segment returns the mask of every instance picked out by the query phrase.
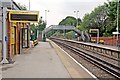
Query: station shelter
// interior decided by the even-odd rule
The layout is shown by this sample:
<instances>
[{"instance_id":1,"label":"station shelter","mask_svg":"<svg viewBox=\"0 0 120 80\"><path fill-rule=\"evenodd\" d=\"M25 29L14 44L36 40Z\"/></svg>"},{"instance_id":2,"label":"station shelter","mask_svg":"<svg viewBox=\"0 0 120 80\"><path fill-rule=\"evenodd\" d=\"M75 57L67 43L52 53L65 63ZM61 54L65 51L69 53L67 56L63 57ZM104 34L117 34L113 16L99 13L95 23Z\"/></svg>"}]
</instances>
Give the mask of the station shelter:
<instances>
[{"instance_id":1,"label":"station shelter","mask_svg":"<svg viewBox=\"0 0 120 80\"><path fill-rule=\"evenodd\" d=\"M29 35L30 35L29 31L30 23L28 22L10 22L9 17L9 12L7 12L7 17L6 21L7 27L6 25L7 29L7 32L6 30L7 34L7 40L8 38L7 43L7 56L8 60L12 61L11 60L14 58L14 55L21 54L22 54L23 49L28 48L29 48L29 42L30 38ZM7 10L23 10L12 0L1 0L2 7L7 7ZM2 39L2 31L1 31L0 35L0 39ZM0 30L2 30L2 22L0 24L1 24L0 28L1 26ZM1 53L0 61L1 59L2 61L2 57L3 57ZM3 14L2 12L1 15Z\"/></svg>"},{"instance_id":2,"label":"station shelter","mask_svg":"<svg viewBox=\"0 0 120 80\"><path fill-rule=\"evenodd\" d=\"M12 22L8 22L8 53L9 55L8 56L12 58L15 56L13 55L21 54L23 49L25 48L29 48L29 23L18 23L14 22L16 23Z\"/></svg>"}]
</instances>

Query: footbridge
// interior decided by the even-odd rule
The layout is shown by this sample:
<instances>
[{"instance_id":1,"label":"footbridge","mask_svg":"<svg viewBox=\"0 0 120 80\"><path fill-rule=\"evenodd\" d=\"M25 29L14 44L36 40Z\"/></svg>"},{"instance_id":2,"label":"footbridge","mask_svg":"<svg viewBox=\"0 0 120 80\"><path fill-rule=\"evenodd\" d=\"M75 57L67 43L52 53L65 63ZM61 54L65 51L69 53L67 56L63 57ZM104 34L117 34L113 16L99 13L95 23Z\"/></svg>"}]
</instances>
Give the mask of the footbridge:
<instances>
[{"instance_id":1,"label":"footbridge","mask_svg":"<svg viewBox=\"0 0 120 80\"><path fill-rule=\"evenodd\" d=\"M79 36L81 41L90 41L90 38L87 32L83 31L81 31L75 27L74 26L70 26L60 25L52 25L50 26L44 30L43 29L43 33L42 31L43 35L48 33L49 31L54 30L71 30L76 32Z\"/></svg>"}]
</instances>

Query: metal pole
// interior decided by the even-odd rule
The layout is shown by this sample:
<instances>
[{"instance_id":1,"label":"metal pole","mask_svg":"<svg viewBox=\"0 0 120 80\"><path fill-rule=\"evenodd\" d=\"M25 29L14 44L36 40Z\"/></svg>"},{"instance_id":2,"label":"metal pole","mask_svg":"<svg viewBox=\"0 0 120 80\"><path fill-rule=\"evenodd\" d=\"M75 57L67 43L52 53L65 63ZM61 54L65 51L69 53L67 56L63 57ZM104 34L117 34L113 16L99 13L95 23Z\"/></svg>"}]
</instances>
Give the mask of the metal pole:
<instances>
[{"instance_id":1,"label":"metal pole","mask_svg":"<svg viewBox=\"0 0 120 80\"><path fill-rule=\"evenodd\" d=\"M117 33L117 37L116 42L116 46L119 47L118 44L119 31L119 0L117 2L117 29L116 27Z\"/></svg>"},{"instance_id":2,"label":"metal pole","mask_svg":"<svg viewBox=\"0 0 120 80\"><path fill-rule=\"evenodd\" d=\"M80 11L74 11L75 14L76 12L76 26L78 26L78 12Z\"/></svg>"},{"instance_id":3,"label":"metal pole","mask_svg":"<svg viewBox=\"0 0 120 80\"><path fill-rule=\"evenodd\" d=\"M47 10L45 10L45 22L47 26ZM45 25L45 27L46 27L46 26Z\"/></svg>"},{"instance_id":4,"label":"metal pole","mask_svg":"<svg viewBox=\"0 0 120 80\"><path fill-rule=\"evenodd\" d=\"M30 9L30 0L29 1L29 11Z\"/></svg>"},{"instance_id":5,"label":"metal pole","mask_svg":"<svg viewBox=\"0 0 120 80\"><path fill-rule=\"evenodd\" d=\"M45 24L46 22L45 29L47 25L47 12L49 12L49 10L45 10ZM46 37L46 34L45 35Z\"/></svg>"},{"instance_id":6,"label":"metal pole","mask_svg":"<svg viewBox=\"0 0 120 80\"><path fill-rule=\"evenodd\" d=\"M11 11L12 9L12 0L11 2Z\"/></svg>"},{"instance_id":7,"label":"metal pole","mask_svg":"<svg viewBox=\"0 0 120 80\"><path fill-rule=\"evenodd\" d=\"M97 45L99 42L99 28L97 31Z\"/></svg>"},{"instance_id":8,"label":"metal pole","mask_svg":"<svg viewBox=\"0 0 120 80\"><path fill-rule=\"evenodd\" d=\"M7 12L7 8L5 7L4 6L2 12L3 16L2 19L3 17L2 21L3 19L2 28L2 35L3 33L2 40L2 48L3 58L1 62L3 64L9 63L9 61L7 59L7 37L8 39L7 34L7 28L6 24Z\"/></svg>"},{"instance_id":9,"label":"metal pole","mask_svg":"<svg viewBox=\"0 0 120 80\"><path fill-rule=\"evenodd\" d=\"M46 16L47 18L47 10L45 10L45 33L46 31L47 20ZM45 36L43 37L46 37L46 33L44 34Z\"/></svg>"},{"instance_id":10,"label":"metal pole","mask_svg":"<svg viewBox=\"0 0 120 80\"><path fill-rule=\"evenodd\" d=\"M78 25L78 12L80 11L77 11L77 27Z\"/></svg>"},{"instance_id":11,"label":"metal pole","mask_svg":"<svg viewBox=\"0 0 120 80\"><path fill-rule=\"evenodd\" d=\"M49 12L49 10L45 10L45 22L47 26L47 12Z\"/></svg>"},{"instance_id":12,"label":"metal pole","mask_svg":"<svg viewBox=\"0 0 120 80\"><path fill-rule=\"evenodd\" d=\"M30 26L32 24L28 23L28 26L27 26L29 30L28 35L28 41L29 43L28 44L30 45L30 41L31 35L30 37L31 33ZM29 12L30 10L30 0L29 1ZM31 46L29 46L29 47L30 47Z\"/></svg>"}]
</instances>

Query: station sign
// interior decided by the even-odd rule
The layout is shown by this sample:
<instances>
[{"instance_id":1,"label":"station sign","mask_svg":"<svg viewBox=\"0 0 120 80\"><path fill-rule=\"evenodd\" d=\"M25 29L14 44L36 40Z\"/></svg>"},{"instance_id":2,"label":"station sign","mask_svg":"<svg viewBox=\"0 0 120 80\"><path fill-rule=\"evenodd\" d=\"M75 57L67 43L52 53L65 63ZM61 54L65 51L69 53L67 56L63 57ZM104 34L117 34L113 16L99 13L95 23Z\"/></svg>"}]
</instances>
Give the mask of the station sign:
<instances>
[{"instance_id":1,"label":"station sign","mask_svg":"<svg viewBox=\"0 0 120 80\"><path fill-rule=\"evenodd\" d=\"M92 33L96 33L100 30L98 29L90 29L89 32Z\"/></svg>"},{"instance_id":2,"label":"station sign","mask_svg":"<svg viewBox=\"0 0 120 80\"><path fill-rule=\"evenodd\" d=\"M9 11L9 21L12 22L39 22L39 12L37 11L19 11L13 10L15 11Z\"/></svg>"}]
</instances>

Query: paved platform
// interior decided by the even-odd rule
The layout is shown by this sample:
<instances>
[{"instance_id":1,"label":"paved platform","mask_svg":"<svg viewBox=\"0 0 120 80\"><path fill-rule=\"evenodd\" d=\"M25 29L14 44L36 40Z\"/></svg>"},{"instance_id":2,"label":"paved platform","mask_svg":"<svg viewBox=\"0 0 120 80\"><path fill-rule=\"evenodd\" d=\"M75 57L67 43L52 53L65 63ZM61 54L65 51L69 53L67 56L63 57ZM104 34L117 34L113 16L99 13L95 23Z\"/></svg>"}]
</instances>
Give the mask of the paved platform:
<instances>
[{"instance_id":1,"label":"paved platform","mask_svg":"<svg viewBox=\"0 0 120 80\"><path fill-rule=\"evenodd\" d=\"M15 61L16 61L14 65L9 66L3 69L2 73L2 77L5 78L93 78L92 76L81 67L75 63L72 59L65 54L60 48L56 47L56 45L52 42L49 40L49 42L38 42L40 43L29 51L31 52L26 54L22 54L20 55L15 57Z\"/></svg>"}]
</instances>

